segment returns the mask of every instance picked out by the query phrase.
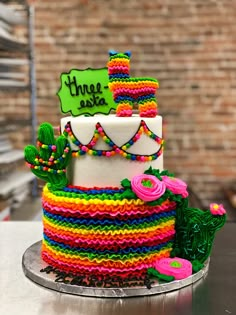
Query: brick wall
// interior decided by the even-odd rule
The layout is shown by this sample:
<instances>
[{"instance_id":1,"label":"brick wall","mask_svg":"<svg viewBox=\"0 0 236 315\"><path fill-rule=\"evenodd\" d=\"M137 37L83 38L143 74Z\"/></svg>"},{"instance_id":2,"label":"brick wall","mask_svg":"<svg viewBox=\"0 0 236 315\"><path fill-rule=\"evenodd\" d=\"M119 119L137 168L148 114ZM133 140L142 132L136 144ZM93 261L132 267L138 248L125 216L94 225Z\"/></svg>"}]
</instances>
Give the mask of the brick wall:
<instances>
[{"instance_id":1,"label":"brick wall","mask_svg":"<svg viewBox=\"0 0 236 315\"><path fill-rule=\"evenodd\" d=\"M222 184L236 177L236 80L236 46L235 35L236 5L234 1L188 0L165 1L123 0L109 1L81 0L59 1L44 0L36 2L36 26L35 35L38 118L39 122L48 121L57 125L60 118L59 103L56 95L60 82L59 77L61 72L67 71L71 68L102 67L107 63L107 52L110 48L120 51L131 50L133 54L131 61L131 71L134 76L152 76L158 78L160 82L158 97L160 113L164 118L166 127L165 167L184 179L193 187L206 205L213 200L218 201L223 200Z\"/></svg>"}]
</instances>

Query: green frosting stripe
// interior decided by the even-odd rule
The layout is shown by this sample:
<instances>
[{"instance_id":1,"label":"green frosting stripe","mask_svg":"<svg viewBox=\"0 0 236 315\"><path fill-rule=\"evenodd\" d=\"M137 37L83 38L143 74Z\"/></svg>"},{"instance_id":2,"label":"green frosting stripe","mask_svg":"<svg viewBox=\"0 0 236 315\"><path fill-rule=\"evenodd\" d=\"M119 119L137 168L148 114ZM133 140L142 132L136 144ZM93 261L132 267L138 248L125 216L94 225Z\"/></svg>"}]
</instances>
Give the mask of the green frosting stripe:
<instances>
[{"instance_id":1,"label":"green frosting stripe","mask_svg":"<svg viewBox=\"0 0 236 315\"><path fill-rule=\"evenodd\" d=\"M44 213L44 217L51 223L54 224L59 227L76 228L82 229L88 231L99 231L103 232L116 231L130 230L131 231L137 229L145 229L154 227L164 223L166 223L171 220L175 220L175 216L170 216L162 218L149 222L143 222L145 223L135 225L135 224L131 225L125 224L120 228L119 226L110 224L111 225L90 225L76 224L63 221L56 220L49 217L45 214Z\"/></svg>"},{"instance_id":2,"label":"green frosting stripe","mask_svg":"<svg viewBox=\"0 0 236 315\"><path fill-rule=\"evenodd\" d=\"M118 192L113 194L99 193L89 194L83 193L69 192L65 191L61 191L58 190L53 192L53 194L57 197L64 197L74 199L82 199L89 200L93 199L106 200L124 200L124 193L120 193Z\"/></svg>"},{"instance_id":3,"label":"green frosting stripe","mask_svg":"<svg viewBox=\"0 0 236 315\"><path fill-rule=\"evenodd\" d=\"M129 253L130 249L131 248L128 249L126 254L109 253L106 250L102 252L98 250L96 254L94 251L93 253L91 249L86 251L86 249L80 249L76 248L75 250L71 250L67 248L63 248L63 246L55 245L48 241L49 240L44 239L45 244L56 251L60 254L68 255L72 255L78 258L80 257L83 258L88 258L89 260L98 259L103 259L107 260L107 259L116 261L121 260L124 262L133 258L140 258L148 256L151 254L159 253L162 250L167 250L172 248L173 246L173 241L170 241L161 245L157 246L158 249L155 249L143 248L143 253L137 252Z\"/></svg>"}]
</instances>

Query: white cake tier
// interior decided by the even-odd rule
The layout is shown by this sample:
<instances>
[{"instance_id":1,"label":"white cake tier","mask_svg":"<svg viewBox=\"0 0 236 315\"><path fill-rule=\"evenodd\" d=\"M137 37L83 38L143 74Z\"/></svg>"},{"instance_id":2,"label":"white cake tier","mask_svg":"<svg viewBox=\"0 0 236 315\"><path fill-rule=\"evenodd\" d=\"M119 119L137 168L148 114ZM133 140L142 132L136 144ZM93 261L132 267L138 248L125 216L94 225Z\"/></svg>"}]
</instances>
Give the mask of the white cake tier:
<instances>
[{"instance_id":1,"label":"white cake tier","mask_svg":"<svg viewBox=\"0 0 236 315\"><path fill-rule=\"evenodd\" d=\"M104 150L104 152L110 152L114 149L106 143L100 134L95 145L92 145L92 150L83 155L77 157L73 157L68 170L69 184L90 187L95 186L99 187L110 186L120 186L120 181L126 178L130 179L134 176L142 173L151 166L157 169L163 170L163 153L160 152L161 145L150 136L152 132L156 137L162 138L162 117L158 116L154 118L144 118L137 115L130 117L117 117L113 115L106 116L102 115L98 115L91 117L65 117L61 119L61 131L63 131L68 122L75 138L83 145L83 150L89 144L95 133L97 123L101 126L98 131L102 129L105 134L117 148L116 153L112 156L97 156L91 155L93 150ZM141 132L140 138L136 140L132 144L132 138L133 140L143 121L151 133ZM72 150L76 152L79 150L79 146L74 144L69 137ZM158 151L160 155L155 160L147 161L142 161L152 158ZM121 148L128 142L132 145L128 148ZM130 159L124 157L125 154L132 155Z\"/></svg>"}]
</instances>

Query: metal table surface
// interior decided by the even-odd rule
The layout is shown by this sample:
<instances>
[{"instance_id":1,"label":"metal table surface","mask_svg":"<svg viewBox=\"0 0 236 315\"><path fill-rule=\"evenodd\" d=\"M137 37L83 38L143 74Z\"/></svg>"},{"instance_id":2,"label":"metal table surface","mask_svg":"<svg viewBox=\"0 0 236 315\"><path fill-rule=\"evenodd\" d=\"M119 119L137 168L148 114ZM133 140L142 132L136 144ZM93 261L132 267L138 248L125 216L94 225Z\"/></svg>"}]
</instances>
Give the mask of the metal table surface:
<instances>
[{"instance_id":1,"label":"metal table surface","mask_svg":"<svg viewBox=\"0 0 236 315\"><path fill-rule=\"evenodd\" d=\"M217 234L212 253L209 272L207 276L191 286L186 287L180 290L171 292L165 294L145 297L127 298L123 299L119 298L96 298L75 296L59 293L39 286L32 282L24 276L21 265L22 256L25 250L32 244L41 239L42 235L42 224L38 222L0 222L0 314L9 315L31 315L44 314L51 315L56 314L71 315L75 314L92 315L131 315L135 314L144 315L173 314L186 315L197 314L201 315L236 314L236 230L236 223L232 222L226 223L225 227Z\"/></svg>"}]
</instances>

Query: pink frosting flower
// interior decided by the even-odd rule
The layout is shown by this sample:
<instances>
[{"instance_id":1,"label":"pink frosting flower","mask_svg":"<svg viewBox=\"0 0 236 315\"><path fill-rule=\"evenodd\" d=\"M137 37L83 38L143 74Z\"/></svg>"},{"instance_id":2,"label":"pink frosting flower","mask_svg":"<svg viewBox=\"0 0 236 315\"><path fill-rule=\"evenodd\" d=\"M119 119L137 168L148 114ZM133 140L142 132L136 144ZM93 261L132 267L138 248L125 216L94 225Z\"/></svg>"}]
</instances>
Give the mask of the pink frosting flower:
<instances>
[{"instance_id":1,"label":"pink frosting flower","mask_svg":"<svg viewBox=\"0 0 236 315\"><path fill-rule=\"evenodd\" d=\"M154 176L152 175L141 174L141 175L134 176L131 181L131 187L134 193L141 199L146 202L155 200L159 198L165 193L166 187L165 183Z\"/></svg>"},{"instance_id":2,"label":"pink frosting flower","mask_svg":"<svg viewBox=\"0 0 236 315\"><path fill-rule=\"evenodd\" d=\"M154 266L156 270L163 274L170 276L174 276L175 280L180 280L189 277L192 273L192 265L190 261L180 258L176 257L174 258L164 258L157 260Z\"/></svg>"},{"instance_id":3,"label":"pink frosting flower","mask_svg":"<svg viewBox=\"0 0 236 315\"><path fill-rule=\"evenodd\" d=\"M165 182L166 186L167 190L168 189L175 194L179 194L182 195L183 198L186 198L188 195L187 189L187 185L185 182L178 178L166 176L162 176L162 180Z\"/></svg>"},{"instance_id":4,"label":"pink frosting flower","mask_svg":"<svg viewBox=\"0 0 236 315\"><path fill-rule=\"evenodd\" d=\"M222 215L226 213L226 211L223 206L222 204L211 203L210 206L210 212L214 215Z\"/></svg>"}]
</instances>

